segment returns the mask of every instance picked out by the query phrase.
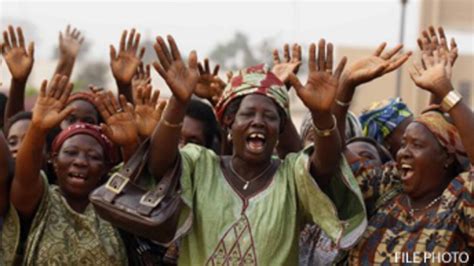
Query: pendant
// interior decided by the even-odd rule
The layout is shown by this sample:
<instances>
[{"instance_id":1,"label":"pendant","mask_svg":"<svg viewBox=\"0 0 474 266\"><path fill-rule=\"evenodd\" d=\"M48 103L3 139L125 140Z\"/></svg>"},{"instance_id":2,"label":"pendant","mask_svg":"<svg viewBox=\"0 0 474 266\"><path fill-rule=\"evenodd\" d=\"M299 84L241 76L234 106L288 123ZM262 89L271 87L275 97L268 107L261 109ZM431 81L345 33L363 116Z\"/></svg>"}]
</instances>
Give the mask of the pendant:
<instances>
[{"instance_id":1,"label":"pendant","mask_svg":"<svg viewBox=\"0 0 474 266\"><path fill-rule=\"evenodd\" d=\"M243 190L246 190L248 187L250 182L247 181L243 187Z\"/></svg>"}]
</instances>

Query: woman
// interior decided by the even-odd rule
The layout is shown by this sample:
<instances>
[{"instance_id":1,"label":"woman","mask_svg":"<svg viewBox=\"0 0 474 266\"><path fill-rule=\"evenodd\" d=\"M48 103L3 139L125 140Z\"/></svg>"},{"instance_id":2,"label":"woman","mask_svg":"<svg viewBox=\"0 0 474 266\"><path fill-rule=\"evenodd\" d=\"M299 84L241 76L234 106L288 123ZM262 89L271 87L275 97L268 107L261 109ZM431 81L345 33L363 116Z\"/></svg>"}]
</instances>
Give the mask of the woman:
<instances>
[{"instance_id":1,"label":"woman","mask_svg":"<svg viewBox=\"0 0 474 266\"><path fill-rule=\"evenodd\" d=\"M474 115L468 106L461 100L461 96L454 92L450 79L451 64L447 63L448 53L441 47L436 50L432 56L423 54L423 66L416 64L410 71L410 75L417 86L434 94L434 98L443 99L440 108L452 118L453 124L449 123L444 114L436 111L426 112L409 124L404 133L401 147L397 155L398 169L393 166L384 167L382 171L360 172L361 177L369 180L382 179L394 181L384 183L385 188L400 181L403 191L394 197L388 199L378 207L370 219L368 228L363 238L351 252L349 262L355 265L363 265L374 264L381 265L394 263L401 264L419 263L424 264L473 264L474 251L474 171L472 167L474 160ZM380 191L381 198L386 194Z\"/></svg>"},{"instance_id":2,"label":"woman","mask_svg":"<svg viewBox=\"0 0 474 266\"><path fill-rule=\"evenodd\" d=\"M5 133L7 138L9 149L12 154L13 158L15 158L23 140L26 132L31 122L32 114L31 112L19 112L8 119L6 124Z\"/></svg>"},{"instance_id":3,"label":"woman","mask_svg":"<svg viewBox=\"0 0 474 266\"><path fill-rule=\"evenodd\" d=\"M97 127L87 124L75 124L60 133L53 142L52 151L53 163L59 186L49 185L45 176L40 172L46 135L50 129L56 126L73 111L72 106L63 109L73 86L67 83L67 77L56 75L52 81L46 95L46 81L42 84L40 94L33 110L33 117L17 156L15 174L11 188L11 201L18 215L11 214L5 224L8 229L3 231L3 240L5 251L5 259L7 264L14 262L16 255L23 260L23 265L40 264L126 265L127 259L123 244L117 231L113 226L98 217L89 202L88 196L91 191L101 184L111 166L112 144ZM28 235L22 254L18 249L20 230Z\"/></svg>"},{"instance_id":4,"label":"woman","mask_svg":"<svg viewBox=\"0 0 474 266\"><path fill-rule=\"evenodd\" d=\"M64 129L73 124L78 122L87 123L95 125L99 125L102 121L103 122L95 103L94 98L96 96L89 92L77 92L70 96L67 102L67 106L70 106L74 108L72 112L62 121L60 125L61 129Z\"/></svg>"},{"instance_id":5,"label":"woman","mask_svg":"<svg viewBox=\"0 0 474 266\"><path fill-rule=\"evenodd\" d=\"M353 177L343 161L339 168L341 148L336 124L330 110L335 96L339 77L345 63L344 58L332 74L332 44L326 45L324 39L319 42L318 57L316 62L316 44L310 47L309 82L303 87L295 75L290 75L290 80L306 106L311 110L317 134L315 143L318 147L318 152L290 154L283 161L272 155L287 115L288 95L282 82L274 74L264 71L262 66L252 67L242 71L240 75L233 77L216 106L216 114L222 126L227 128L233 143L232 155L220 157L210 150L190 144L178 151L179 135L186 109L198 79L196 52L190 52L189 67L185 67L173 38L168 36L170 51L162 38L158 37L155 46L160 62L153 65L170 87L173 94L152 138L149 163L149 170L156 179L175 166L181 167L180 180L184 205L180 219L191 223L180 223L173 231L176 237L188 233L181 241L179 264L192 265L231 263L250 265L296 265L298 260L298 238L301 225L306 221L312 221L320 226L339 247L348 248L354 244L365 227L365 212L360 193ZM174 236L164 234L161 242L169 242ZM185 217L185 209L193 211L191 216Z\"/></svg>"},{"instance_id":6,"label":"woman","mask_svg":"<svg viewBox=\"0 0 474 266\"><path fill-rule=\"evenodd\" d=\"M3 226L3 221L4 217L7 212L9 204L9 196L11 180L13 173L12 169L13 167L11 155L8 148L3 132L0 131L0 233L2 232ZM4 265L3 264L3 251L2 242L0 238L0 264Z\"/></svg>"},{"instance_id":7,"label":"woman","mask_svg":"<svg viewBox=\"0 0 474 266\"><path fill-rule=\"evenodd\" d=\"M346 148L351 152L360 158L362 158L370 162L374 166L380 167L384 164L393 160L392 156L386 148L373 139L368 137L355 137L349 139L346 143Z\"/></svg>"}]
</instances>

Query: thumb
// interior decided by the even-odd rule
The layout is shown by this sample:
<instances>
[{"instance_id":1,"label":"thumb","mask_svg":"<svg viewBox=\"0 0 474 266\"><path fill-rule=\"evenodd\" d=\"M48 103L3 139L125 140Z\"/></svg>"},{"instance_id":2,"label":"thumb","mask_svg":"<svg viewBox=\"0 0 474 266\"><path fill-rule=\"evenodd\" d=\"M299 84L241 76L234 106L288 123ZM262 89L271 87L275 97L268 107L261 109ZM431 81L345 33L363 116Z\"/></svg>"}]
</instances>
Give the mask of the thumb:
<instances>
[{"instance_id":1,"label":"thumb","mask_svg":"<svg viewBox=\"0 0 474 266\"><path fill-rule=\"evenodd\" d=\"M290 73L289 77L288 78L290 83L295 89L298 94L303 88L303 86L296 75L294 73Z\"/></svg>"},{"instance_id":2,"label":"thumb","mask_svg":"<svg viewBox=\"0 0 474 266\"><path fill-rule=\"evenodd\" d=\"M60 112L59 112L58 116L59 114L59 123L66 119L66 117L70 115L75 109L75 107L71 106L69 106L67 107Z\"/></svg>"}]
</instances>

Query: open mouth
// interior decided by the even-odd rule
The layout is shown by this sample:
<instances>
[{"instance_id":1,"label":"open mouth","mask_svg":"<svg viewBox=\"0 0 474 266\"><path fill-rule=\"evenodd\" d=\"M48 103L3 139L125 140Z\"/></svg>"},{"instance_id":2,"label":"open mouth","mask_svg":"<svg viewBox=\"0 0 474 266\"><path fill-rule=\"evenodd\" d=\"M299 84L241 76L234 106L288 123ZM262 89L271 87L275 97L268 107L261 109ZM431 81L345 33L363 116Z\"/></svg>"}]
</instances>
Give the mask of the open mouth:
<instances>
[{"instance_id":1,"label":"open mouth","mask_svg":"<svg viewBox=\"0 0 474 266\"><path fill-rule=\"evenodd\" d=\"M266 141L266 138L264 134L260 133L251 133L247 138L247 149L253 153L260 153L264 150Z\"/></svg>"},{"instance_id":2,"label":"open mouth","mask_svg":"<svg viewBox=\"0 0 474 266\"><path fill-rule=\"evenodd\" d=\"M400 167L401 168L402 180L408 180L412 178L414 174L414 171L412 166L408 164L404 163L402 163Z\"/></svg>"},{"instance_id":3,"label":"open mouth","mask_svg":"<svg viewBox=\"0 0 474 266\"><path fill-rule=\"evenodd\" d=\"M71 182L79 184L82 184L86 182L87 180L87 176L85 174L74 172L70 172L69 171L68 176Z\"/></svg>"}]
</instances>

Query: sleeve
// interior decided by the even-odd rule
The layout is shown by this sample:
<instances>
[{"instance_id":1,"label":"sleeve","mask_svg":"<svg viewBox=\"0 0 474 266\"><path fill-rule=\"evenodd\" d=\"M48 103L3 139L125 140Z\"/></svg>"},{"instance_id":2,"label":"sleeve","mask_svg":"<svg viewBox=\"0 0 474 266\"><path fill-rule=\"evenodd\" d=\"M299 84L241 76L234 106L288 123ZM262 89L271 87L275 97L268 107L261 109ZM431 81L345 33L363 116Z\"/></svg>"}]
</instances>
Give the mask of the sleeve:
<instances>
[{"instance_id":1,"label":"sleeve","mask_svg":"<svg viewBox=\"0 0 474 266\"><path fill-rule=\"evenodd\" d=\"M293 169L297 195L302 211L303 218L307 221L312 222L321 227L328 237L336 243L337 247L343 249L347 249L353 246L362 235L367 226L367 220L363 198L357 183L344 157L342 157L339 169L336 174L332 179L327 194L323 192L309 172L310 166L310 155L312 151L312 146L297 154L292 154L287 158L289 164Z\"/></svg>"},{"instance_id":2,"label":"sleeve","mask_svg":"<svg viewBox=\"0 0 474 266\"><path fill-rule=\"evenodd\" d=\"M369 217L382 205L395 196L401 191L401 184L398 171L395 162L390 162L380 167L375 166L366 160L358 160L351 164L351 169L360 188L362 193Z\"/></svg>"},{"instance_id":3,"label":"sleeve","mask_svg":"<svg viewBox=\"0 0 474 266\"><path fill-rule=\"evenodd\" d=\"M463 193L461 193L461 208L460 230L466 237L468 243L467 243L470 248L474 248L474 167L471 166L470 171L462 174L461 175L464 182L464 186Z\"/></svg>"}]
</instances>

